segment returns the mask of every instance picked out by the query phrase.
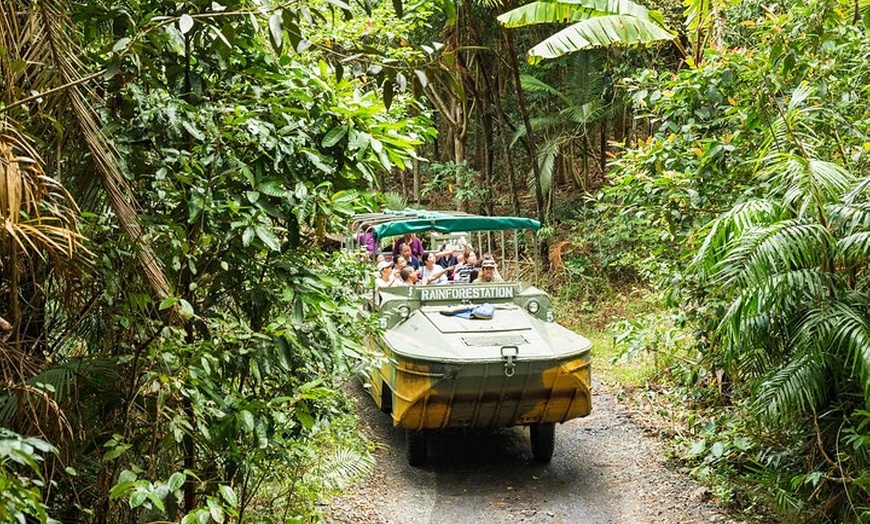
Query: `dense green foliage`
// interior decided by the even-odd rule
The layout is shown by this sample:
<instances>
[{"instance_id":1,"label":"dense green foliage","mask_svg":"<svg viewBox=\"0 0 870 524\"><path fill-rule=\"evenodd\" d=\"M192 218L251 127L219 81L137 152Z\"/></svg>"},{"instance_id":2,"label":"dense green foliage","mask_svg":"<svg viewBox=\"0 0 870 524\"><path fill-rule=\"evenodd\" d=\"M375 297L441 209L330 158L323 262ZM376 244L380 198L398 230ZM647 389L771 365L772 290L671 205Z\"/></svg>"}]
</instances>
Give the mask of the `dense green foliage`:
<instances>
[{"instance_id":1,"label":"dense green foliage","mask_svg":"<svg viewBox=\"0 0 870 524\"><path fill-rule=\"evenodd\" d=\"M617 323L617 341L628 356L650 351L682 413L681 456L735 508L764 509L824 522L862 522L870 519L870 352L867 291L870 44L866 2L686 2L684 6L591 1L498 6L490 2L423 3L316 0L289 5L254 0L167 2L50 2L0 3L0 297L0 427L0 479L4 487L0 516L26 514L40 521L299 522L319 519L314 501L372 464L338 387L363 357L362 338L376 327L358 319L354 288L372 276L353 257L324 250L350 214L382 202L533 216L545 222L538 239L550 246L548 282L566 299L593 310L611 288L641 284L661 294L674 319L659 312ZM523 25L569 20L563 31Z\"/></svg>"},{"instance_id":2,"label":"dense green foliage","mask_svg":"<svg viewBox=\"0 0 870 524\"><path fill-rule=\"evenodd\" d=\"M81 211L52 237L27 228L3 239L4 297L13 297L0 311L4 323L4 378L9 386L0 397L0 423L26 434L38 433L59 447L58 459L46 461L48 513L32 483L13 484L20 496L11 506L45 522L49 513L66 521L291 521L316 519L315 501L339 482L370 467L371 458L347 418L345 402L337 388L362 358L360 339L375 327L357 318L356 285L369 277L354 258L322 252L327 232L341 230L349 214L375 205L369 193L379 173L407 166L416 155L415 147L432 134L420 109L409 116L410 100L393 100L390 111L364 71L342 74L316 50L297 56L277 41L285 38L304 48L298 31L322 27L332 8L313 5L303 13L245 2L166 5L158 2L29 5L15 2L3 6L4 72L13 76L17 52L38 52L22 46L15 28L33 24L50 73L86 75L96 70L101 97L77 98L69 91L15 106L22 96L15 88L6 93L3 187L32 184L23 201L49 218L67 216L74 197ZM39 91L55 85L26 67L23 80ZM4 219L20 225L18 201L4 200ZM49 185L62 177L72 199ZM23 208L24 220L37 213ZM47 43L66 46L61 53Z\"/></svg>"},{"instance_id":3,"label":"dense green foliage","mask_svg":"<svg viewBox=\"0 0 870 524\"><path fill-rule=\"evenodd\" d=\"M697 66L674 73L643 73L626 82L636 104L649 112L658 131L625 152L614 164L614 185L605 192L641 230L654 229L671 248L665 252L670 299L696 333L696 361L689 373L680 375L687 386L709 385L708 400L734 406L696 424L700 437L686 453L703 466L704 475L727 475L753 486L754 500L775 499L779 506L817 521L866 521L870 516L867 407L870 400L870 344L866 288L867 180L870 156L866 100L868 95L867 33L864 25L851 23L854 12L835 3L815 2L778 11L757 11L746 3L729 11L728 48L708 52Z\"/></svg>"}]
</instances>

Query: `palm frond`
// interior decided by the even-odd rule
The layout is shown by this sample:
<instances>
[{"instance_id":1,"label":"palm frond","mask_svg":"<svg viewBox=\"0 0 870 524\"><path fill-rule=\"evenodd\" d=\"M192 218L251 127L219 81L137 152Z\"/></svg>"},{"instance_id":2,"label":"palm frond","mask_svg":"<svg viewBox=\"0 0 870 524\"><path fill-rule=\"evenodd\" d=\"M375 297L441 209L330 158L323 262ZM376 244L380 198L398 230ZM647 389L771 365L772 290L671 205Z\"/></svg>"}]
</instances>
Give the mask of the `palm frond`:
<instances>
[{"instance_id":1,"label":"palm frond","mask_svg":"<svg viewBox=\"0 0 870 524\"><path fill-rule=\"evenodd\" d=\"M846 236L850 235L859 230L866 229L870 229L870 203L834 203L826 205L824 211L831 223L832 230Z\"/></svg>"},{"instance_id":2,"label":"palm frond","mask_svg":"<svg viewBox=\"0 0 870 524\"><path fill-rule=\"evenodd\" d=\"M541 80L531 75L524 74L520 76L522 89L531 92L547 93L556 97L566 104L570 104L570 99L561 91Z\"/></svg>"},{"instance_id":3,"label":"palm frond","mask_svg":"<svg viewBox=\"0 0 870 524\"><path fill-rule=\"evenodd\" d=\"M606 110L603 106L600 100L595 100L579 105L573 105L564 109L561 113L567 116L572 123L586 125L594 123L600 120L605 114Z\"/></svg>"},{"instance_id":4,"label":"palm frond","mask_svg":"<svg viewBox=\"0 0 870 524\"><path fill-rule=\"evenodd\" d=\"M826 228L816 223L803 223L797 220L779 222L761 231L761 242L753 242L751 251L748 258L743 257L744 253L732 260L727 256L723 261L723 273L730 278L734 276L745 282L756 282L765 280L769 275L781 272L822 266L832 254L830 248L835 242ZM735 262L741 262L745 260L742 268Z\"/></svg>"},{"instance_id":5,"label":"palm frond","mask_svg":"<svg viewBox=\"0 0 870 524\"><path fill-rule=\"evenodd\" d=\"M315 470L316 475L331 489L337 490L346 487L350 482L359 478L372 471L375 465L374 457L370 454L351 447L343 446L332 451L325 456Z\"/></svg>"},{"instance_id":6,"label":"palm frond","mask_svg":"<svg viewBox=\"0 0 870 524\"><path fill-rule=\"evenodd\" d=\"M781 422L781 418L800 412L810 411L822 404L827 388L826 379L827 375L825 363L812 358L811 354L801 354L798 358L794 358L779 368L762 384L756 405L757 410L776 422Z\"/></svg>"},{"instance_id":7,"label":"palm frond","mask_svg":"<svg viewBox=\"0 0 870 524\"><path fill-rule=\"evenodd\" d=\"M538 152L537 161L539 165L541 190L545 193L549 191L552 184L555 166L555 161L559 152L559 145L557 140L551 139L544 144Z\"/></svg>"},{"instance_id":8,"label":"palm frond","mask_svg":"<svg viewBox=\"0 0 870 524\"><path fill-rule=\"evenodd\" d=\"M42 68L55 73L54 85L69 85L64 94L84 143L87 147L111 206L120 225L136 247L136 255L146 279L158 296L163 297L170 295L170 286L163 270L162 264L155 254L153 248L145 239L144 232L138 218L135 195L122 174L120 156L104 134L96 112L90 104L90 100L100 100L96 93L75 82L79 79L79 71L86 70L79 58L82 54L70 35L75 34L71 29L71 24L61 2L55 1L38 2L35 7L42 31L41 40L46 41L50 51L52 68Z\"/></svg>"},{"instance_id":9,"label":"palm frond","mask_svg":"<svg viewBox=\"0 0 870 524\"><path fill-rule=\"evenodd\" d=\"M855 233L842 238L837 241L838 253L838 261L848 266L852 266L857 265L866 266L870 256L870 231L864 231Z\"/></svg>"},{"instance_id":10,"label":"palm frond","mask_svg":"<svg viewBox=\"0 0 870 524\"><path fill-rule=\"evenodd\" d=\"M710 222L700 233L704 235L704 240L697 252L693 261L693 265L696 270L700 269L706 274L710 273L732 241L740 236L743 232L769 222L780 214L780 209L773 201L762 199L754 199L737 204L730 210Z\"/></svg>"}]
</instances>

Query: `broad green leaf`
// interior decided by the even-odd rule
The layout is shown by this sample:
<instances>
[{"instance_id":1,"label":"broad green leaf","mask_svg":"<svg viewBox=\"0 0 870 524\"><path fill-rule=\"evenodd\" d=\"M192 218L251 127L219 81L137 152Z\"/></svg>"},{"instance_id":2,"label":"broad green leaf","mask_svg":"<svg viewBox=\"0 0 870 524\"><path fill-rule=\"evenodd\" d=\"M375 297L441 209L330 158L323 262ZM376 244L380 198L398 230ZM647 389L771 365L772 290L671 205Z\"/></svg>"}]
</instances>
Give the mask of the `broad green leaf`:
<instances>
[{"instance_id":1,"label":"broad green leaf","mask_svg":"<svg viewBox=\"0 0 870 524\"><path fill-rule=\"evenodd\" d=\"M654 23L637 18L618 15L611 15L592 18L575 24L561 31L541 42L528 51L527 56L529 64L537 64L540 60L554 58L577 51L593 47L608 46L618 44L623 45L644 44L662 40L674 39L674 35Z\"/></svg>"},{"instance_id":2,"label":"broad green leaf","mask_svg":"<svg viewBox=\"0 0 870 524\"><path fill-rule=\"evenodd\" d=\"M327 0L327 2L346 11L350 11L351 9L349 5L343 1L341 0Z\"/></svg>"},{"instance_id":3,"label":"broad green leaf","mask_svg":"<svg viewBox=\"0 0 870 524\"><path fill-rule=\"evenodd\" d=\"M262 224L255 225L256 236L273 251L280 251L281 244L278 236L274 234L269 226Z\"/></svg>"},{"instance_id":4,"label":"broad green leaf","mask_svg":"<svg viewBox=\"0 0 870 524\"><path fill-rule=\"evenodd\" d=\"M283 42L283 18L280 10L272 14L269 19L269 31L271 43L275 51L280 54Z\"/></svg>"},{"instance_id":5,"label":"broad green leaf","mask_svg":"<svg viewBox=\"0 0 870 524\"><path fill-rule=\"evenodd\" d=\"M702 454L706 449L706 440L702 439L693 443L693 444L688 451L689 458L693 458L698 456Z\"/></svg>"},{"instance_id":6,"label":"broad green leaf","mask_svg":"<svg viewBox=\"0 0 870 524\"><path fill-rule=\"evenodd\" d=\"M179 299L179 304L181 308L181 311L187 315L192 316L195 314L194 310L191 304L187 300L183 299Z\"/></svg>"},{"instance_id":7,"label":"broad green leaf","mask_svg":"<svg viewBox=\"0 0 870 524\"><path fill-rule=\"evenodd\" d=\"M207 505L209 509L209 513L212 519L219 524L222 524L225 520L224 512L219 500L215 497L208 497L207 501Z\"/></svg>"},{"instance_id":8,"label":"broad green leaf","mask_svg":"<svg viewBox=\"0 0 870 524\"><path fill-rule=\"evenodd\" d=\"M426 88L428 84L428 78L425 72L421 70L415 70L414 72L422 88Z\"/></svg>"},{"instance_id":9,"label":"broad green leaf","mask_svg":"<svg viewBox=\"0 0 870 524\"><path fill-rule=\"evenodd\" d=\"M283 197L287 191L282 181L273 179L272 180L268 180L260 184L258 188L260 192L273 197Z\"/></svg>"},{"instance_id":10,"label":"broad green leaf","mask_svg":"<svg viewBox=\"0 0 870 524\"><path fill-rule=\"evenodd\" d=\"M113 53L117 53L123 50L130 42L130 38L126 37L120 39L113 45L112 50Z\"/></svg>"},{"instance_id":11,"label":"broad green leaf","mask_svg":"<svg viewBox=\"0 0 870 524\"><path fill-rule=\"evenodd\" d=\"M254 419L253 414L246 410L242 410L239 415L240 415L242 421L245 428L248 432L253 431L254 427Z\"/></svg>"},{"instance_id":12,"label":"broad green leaf","mask_svg":"<svg viewBox=\"0 0 870 524\"><path fill-rule=\"evenodd\" d=\"M235 493L231 487L226 485L220 485L218 489L222 497L226 502L230 506L234 508L238 506L238 501L237 497Z\"/></svg>"},{"instance_id":13,"label":"broad green leaf","mask_svg":"<svg viewBox=\"0 0 870 524\"><path fill-rule=\"evenodd\" d=\"M245 247L249 246L255 235L256 234L254 228L248 226L244 231L242 240Z\"/></svg>"},{"instance_id":14,"label":"broad green leaf","mask_svg":"<svg viewBox=\"0 0 870 524\"><path fill-rule=\"evenodd\" d=\"M178 23L179 29L182 34L187 34L192 28L194 24L194 20L189 14L185 14L180 17Z\"/></svg>"},{"instance_id":15,"label":"broad green leaf","mask_svg":"<svg viewBox=\"0 0 870 524\"><path fill-rule=\"evenodd\" d=\"M510 28L543 23L568 23L581 21L594 17L609 15L623 15L638 18L644 20L650 20L650 13L647 8L629 0L563 0L557 2L541 1L529 3L498 16L498 21L504 26Z\"/></svg>"},{"instance_id":16,"label":"broad green leaf","mask_svg":"<svg viewBox=\"0 0 870 524\"><path fill-rule=\"evenodd\" d=\"M130 508L134 509L138 507L144 503L148 498L148 494L146 491L138 490L131 494L129 501Z\"/></svg>"},{"instance_id":17,"label":"broad green leaf","mask_svg":"<svg viewBox=\"0 0 870 524\"><path fill-rule=\"evenodd\" d=\"M103 455L103 461L109 461L119 457L126 451L133 446L129 444L125 444L116 446Z\"/></svg>"},{"instance_id":18,"label":"broad green leaf","mask_svg":"<svg viewBox=\"0 0 870 524\"><path fill-rule=\"evenodd\" d=\"M132 490L135 486L136 482L131 480L117 483L111 489L109 495L111 499L116 499L124 496Z\"/></svg>"},{"instance_id":19,"label":"broad green leaf","mask_svg":"<svg viewBox=\"0 0 870 524\"><path fill-rule=\"evenodd\" d=\"M186 479L185 473L177 472L171 475L167 483L167 487L170 492L174 492L181 488L184 483Z\"/></svg>"},{"instance_id":20,"label":"broad green leaf","mask_svg":"<svg viewBox=\"0 0 870 524\"><path fill-rule=\"evenodd\" d=\"M159 310L164 310L168 309L172 307L179 302L179 297L168 297L161 301L159 306Z\"/></svg>"},{"instance_id":21,"label":"broad green leaf","mask_svg":"<svg viewBox=\"0 0 870 524\"><path fill-rule=\"evenodd\" d=\"M331 147L335 145L347 134L348 130L348 126L344 124L332 128L329 132L328 131L322 140L321 145L326 148Z\"/></svg>"}]
</instances>

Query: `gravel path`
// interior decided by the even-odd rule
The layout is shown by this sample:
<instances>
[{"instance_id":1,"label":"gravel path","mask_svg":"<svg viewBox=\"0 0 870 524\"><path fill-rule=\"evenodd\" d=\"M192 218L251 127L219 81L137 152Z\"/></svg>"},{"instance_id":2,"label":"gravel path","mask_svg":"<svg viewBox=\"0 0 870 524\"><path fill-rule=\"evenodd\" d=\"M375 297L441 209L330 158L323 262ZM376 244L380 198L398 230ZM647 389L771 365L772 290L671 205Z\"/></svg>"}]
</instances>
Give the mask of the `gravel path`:
<instances>
[{"instance_id":1,"label":"gravel path","mask_svg":"<svg viewBox=\"0 0 870 524\"><path fill-rule=\"evenodd\" d=\"M329 523L412 524L603 523L733 523L708 500L708 492L689 479L668 469L661 458L659 442L634 423L625 409L606 388L598 385L594 393L592 415L556 426L556 452L551 463L544 465L532 461L526 428L512 428L485 431L455 430L436 432L430 437L428 462L424 468L413 468L407 465L403 431L392 427L388 416L380 413L361 388L355 385L349 389L360 410L365 430L375 442L382 444L377 453L378 464L374 472L341 497L331 501L324 519Z\"/></svg>"}]
</instances>

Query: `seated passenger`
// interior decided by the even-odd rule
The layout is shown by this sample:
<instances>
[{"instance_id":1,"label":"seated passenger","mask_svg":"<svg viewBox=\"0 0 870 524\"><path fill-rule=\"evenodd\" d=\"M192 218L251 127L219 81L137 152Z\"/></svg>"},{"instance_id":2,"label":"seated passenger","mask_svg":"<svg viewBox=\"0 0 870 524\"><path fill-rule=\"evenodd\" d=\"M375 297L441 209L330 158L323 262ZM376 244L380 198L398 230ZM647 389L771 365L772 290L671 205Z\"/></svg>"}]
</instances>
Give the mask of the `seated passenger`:
<instances>
[{"instance_id":1,"label":"seated passenger","mask_svg":"<svg viewBox=\"0 0 870 524\"><path fill-rule=\"evenodd\" d=\"M423 285L438 285L448 283L447 272L453 270L455 266L446 267L446 268L436 265L436 259L435 254L431 252L424 253L424 259L425 263L421 271L421 280Z\"/></svg>"},{"instance_id":2,"label":"seated passenger","mask_svg":"<svg viewBox=\"0 0 870 524\"><path fill-rule=\"evenodd\" d=\"M392 265L388 262L382 261L378 263L377 267L379 275L375 280L375 290L378 291L383 288L395 286L397 282L397 278L392 271Z\"/></svg>"},{"instance_id":3,"label":"seated passenger","mask_svg":"<svg viewBox=\"0 0 870 524\"><path fill-rule=\"evenodd\" d=\"M496 271L497 265L494 259L490 257L483 260L481 264L480 272L478 277L474 282L474 284L483 284L504 282L504 280Z\"/></svg>"},{"instance_id":4,"label":"seated passenger","mask_svg":"<svg viewBox=\"0 0 870 524\"><path fill-rule=\"evenodd\" d=\"M363 222L359 227L359 231L358 240L361 247L364 248L369 255L373 255L379 250L379 244L372 231L372 224L369 222Z\"/></svg>"},{"instance_id":5,"label":"seated passenger","mask_svg":"<svg viewBox=\"0 0 870 524\"><path fill-rule=\"evenodd\" d=\"M411 245L405 243L400 246L400 252L401 256L405 258L406 262L416 270L420 270L421 264L420 259L412 253L412 249Z\"/></svg>"},{"instance_id":6,"label":"seated passenger","mask_svg":"<svg viewBox=\"0 0 870 524\"><path fill-rule=\"evenodd\" d=\"M415 269L409 266L404 266L401 270L399 274L403 285L416 285L418 278L418 274Z\"/></svg>"},{"instance_id":7,"label":"seated passenger","mask_svg":"<svg viewBox=\"0 0 870 524\"><path fill-rule=\"evenodd\" d=\"M462 253L462 250L455 246L446 243L439 252L435 254L436 263L443 268L446 268L457 265L457 255Z\"/></svg>"},{"instance_id":8,"label":"seated passenger","mask_svg":"<svg viewBox=\"0 0 870 524\"><path fill-rule=\"evenodd\" d=\"M407 266L407 260L402 256L400 255L394 259L394 272L397 274L405 267Z\"/></svg>"},{"instance_id":9,"label":"seated passenger","mask_svg":"<svg viewBox=\"0 0 870 524\"><path fill-rule=\"evenodd\" d=\"M398 238L394 243L392 250L394 256L401 254L401 245L407 243L411 247L412 253L416 258L421 257L424 251L422 241L414 234L407 234Z\"/></svg>"},{"instance_id":10,"label":"seated passenger","mask_svg":"<svg viewBox=\"0 0 870 524\"><path fill-rule=\"evenodd\" d=\"M454 271L454 283L463 283L467 284L475 281L478 276L479 270L476 266L477 262L476 254L471 250L462 264L457 266Z\"/></svg>"}]
</instances>

